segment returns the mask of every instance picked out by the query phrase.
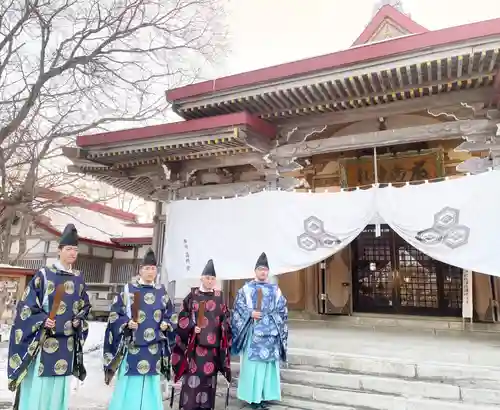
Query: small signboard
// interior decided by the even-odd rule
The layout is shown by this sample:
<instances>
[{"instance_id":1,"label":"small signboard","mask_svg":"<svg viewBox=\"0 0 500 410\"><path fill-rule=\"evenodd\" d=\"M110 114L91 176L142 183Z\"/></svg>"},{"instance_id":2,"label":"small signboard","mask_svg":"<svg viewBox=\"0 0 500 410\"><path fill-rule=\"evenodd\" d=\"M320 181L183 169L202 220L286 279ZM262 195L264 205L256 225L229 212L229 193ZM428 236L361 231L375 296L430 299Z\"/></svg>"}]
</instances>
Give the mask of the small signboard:
<instances>
[{"instance_id":1,"label":"small signboard","mask_svg":"<svg viewBox=\"0 0 500 410\"><path fill-rule=\"evenodd\" d=\"M472 323L473 317L473 272L469 270L463 270L462 293L463 291L462 300L462 317L465 324L465 319L469 319Z\"/></svg>"}]
</instances>

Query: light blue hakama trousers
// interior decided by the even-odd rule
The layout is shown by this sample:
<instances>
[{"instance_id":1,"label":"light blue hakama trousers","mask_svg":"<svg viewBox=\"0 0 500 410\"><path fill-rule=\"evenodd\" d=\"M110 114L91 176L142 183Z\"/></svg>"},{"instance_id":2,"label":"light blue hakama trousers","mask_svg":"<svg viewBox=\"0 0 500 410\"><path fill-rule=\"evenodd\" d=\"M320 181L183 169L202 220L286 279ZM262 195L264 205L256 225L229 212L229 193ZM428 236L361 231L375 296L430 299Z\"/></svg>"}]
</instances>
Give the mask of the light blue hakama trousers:
<instances>
[{"instance_id":1,"label":"light blue hakama trousers","mask_svg":"<svg viewBox=\"0 0 500 410\"><path fill-rule=\"evenodd\" d=\"M253 336L253 330L251 330L245 350L241 353L240 375L239 375L237 395L238 399L250 403L260 403L264 401L281 401L280 371L280 361L267 362L250 360L248 354L249 347Z\"/></svg>"},{"instance_id":2,"label":"light blue hakama trousers","mask_svg":"<svg viewBox=\"0 0 500 410\"><path fill-rule=\"evenodd\" d=\"M136 375L126 376L127 357L125 357L120 366L115 387L108 410L163 410L161 387L161 380L160 375L152 375L144 376Z\"/></svg>"},{"instance_id":3,"label":"light blue hakama trousers","mask_svg":"<svg viewBox=\"0 0 500 410\"><path fill-rule=\"evenodd\" d=\"M30 365L26 376L21 383L19 410L68 410L69 406L70 376L62 376L42 377L38 376L38 371L41 359L41 352L39 352L35 362Z\"/></svg>"}]
</instances>

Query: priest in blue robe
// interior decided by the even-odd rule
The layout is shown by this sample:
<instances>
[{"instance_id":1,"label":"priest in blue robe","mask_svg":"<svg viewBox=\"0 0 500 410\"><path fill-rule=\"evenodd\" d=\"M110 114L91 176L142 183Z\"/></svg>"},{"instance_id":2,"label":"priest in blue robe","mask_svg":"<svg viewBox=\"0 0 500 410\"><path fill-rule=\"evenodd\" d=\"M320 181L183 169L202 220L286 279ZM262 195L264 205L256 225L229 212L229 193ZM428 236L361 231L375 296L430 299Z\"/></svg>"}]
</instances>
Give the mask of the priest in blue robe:
<instances>
[{"instance_id":1,"label":"priest in blue robe","mask_svg":"<svg viewBox=\"0 0 500 410\"><path fill-rule=\"evenodd\" d=\"M146 254L141 265L138 279L124 286L123 292L116 296L111 307L104 343L104 363L105 381L108 385L117 372L115 387L108 410L163 410L161 382L161 375L170 380L170 348L174 341L177 320L173 304L168 295L164 285L156 285L157 263L154 252L150 249Z\"/></svg>"},{"instance_id":2,"label":"priest in blue robe","mask_svg":"<svg viewBox=\"0 0 500 410\"><path fill-rule=\"evenodd\" d=\"M277 284L269 283L269 266L266 254L262 253L258 259L255 268L255 279L247 283L238 291L235 301L232 319L232 328L233 336L232 353L241 355L240 372L238 383L237 397L241 400L247 402L253 409L267 409L270 401L281 401L280 374L280 361L286 362L288 331L287 322L288 318L287 301Z\"/></svg>"},{"instance_id":3,"label":"priest in blue robe","mask_svg":"<svg viewBox=\"0 0 500 410\"><path fill-rule=\"evenodd\" d=\"M15 410L65 410L69 409L70 376L73 375L83 380L86 374L83 364L83 346L88 334L87 318L90 310L90 305L83 276L79 271L72 269L78 254L78 234L74 225L69 223L64 230L59 241L59 260L51 266L38 270L28 285L18 305L9 343L9 358L8 367L9 389L16 392ZM54 319L49 318L51 312L54 316Z\"/></svg>"}]
</instances>

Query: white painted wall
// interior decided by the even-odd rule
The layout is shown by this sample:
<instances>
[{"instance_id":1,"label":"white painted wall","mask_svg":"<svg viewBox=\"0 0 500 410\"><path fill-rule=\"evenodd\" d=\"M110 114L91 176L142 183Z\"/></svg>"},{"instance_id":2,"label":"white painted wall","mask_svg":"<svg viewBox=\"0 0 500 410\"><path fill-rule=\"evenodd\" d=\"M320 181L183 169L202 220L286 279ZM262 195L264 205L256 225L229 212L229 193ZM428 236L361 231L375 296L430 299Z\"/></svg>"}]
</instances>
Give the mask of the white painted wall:
<instances>
[{"instance_id":1,"label":"white painted wall","mask_svg":"<svg viewBox=\"0 0 500 410\"><path fill-rule=\"evenodd\" d=\"M141 246L138 250L138 259L142 259L145 255L148 250L149 250L150 246L149 245L147 246Z\"/></svg>"},{"instance_id":2,"label":"white painted wall","mask_svg":"<svg viewBox=\"0 0 500 410\"><path fill-rule=\"evenodd\" d=\"M93 255L97 257L106 258L112 258L113 256L113 250L108 248L94 247L93 248Z\"/></svg>"},{"instance_id":3,"label":"white painted wall","mask_svg":"<svg viewBox=\"0 0 500 410\"><path fill-rule=\"evenodd\" d=\"M134 254L133 250L127 251L119 251L115 250L114 252L114 256L112 256L116 259L132 259Z\"/></svg>"},{"instance_id":4,"label":"white painted wall","mask_svg":"<svg viewBox=\"0 0 500 410\"><path fill-rule=\"evenodd\" d=\"M45 249L45 240L43 239L28 239L26 242L26 251L29 258L29 254L42 253L44 253ZM16 241L12 243L12 244L10 253L16 256L19 251L19 243L20 242Z\"/></svg>"},{"instance_id":5,"label":"white painted wall","mask_svg":"<svg viewBox=\"0 0 500 410\"><path fill-rule=\"evenodd\" d=\"M58 258L56 257L48 257L47 260L47 264L45 265L49 266L53 265L56 261L57 263Z\"/></svg>"},{"instance_id":6,"label":"white painted wall","mask_svg":"<svg viewBox=\"0 0 500 410\"><path fill-rule=\"evenodd\" d=\"M49 253L57 252L58 250L58 246L59 246L57 241L51 241L50 244L49 249Z\"/></svg>"},{"instance_id":7,"label":"white painted wall","mask_svg":"<svg viewBox=\"0 0 500 410\"><path fill-rule=\"evenodd\" d=\"M166 215L168 210L168 203L164 202L162 202L161 205L161 215Z\"/></svg>"}]
</instances>

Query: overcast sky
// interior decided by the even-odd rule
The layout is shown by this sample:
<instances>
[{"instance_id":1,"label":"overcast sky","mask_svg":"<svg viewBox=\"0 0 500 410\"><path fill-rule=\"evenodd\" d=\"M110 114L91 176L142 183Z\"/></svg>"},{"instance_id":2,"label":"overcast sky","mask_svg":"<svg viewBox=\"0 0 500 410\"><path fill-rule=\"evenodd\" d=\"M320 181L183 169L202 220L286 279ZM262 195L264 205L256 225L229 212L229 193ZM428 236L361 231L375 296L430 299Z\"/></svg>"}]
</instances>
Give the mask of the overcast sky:
<instances>
[{"instance_id":1,"label":"overcast sky","mask_svg":"<svg viewBox=\"0 0 500 410\"><path fill-rule=\"evenodd\" d=\"M232 51L224 65L214 69L214 75L219 76L241 72L328 53L348 48L370 21L376 0L232 0L229 11ZM413 20L431 30L500 17L500 0L480 0L468 1L446 0L403 0L404 9L410 13Z\"/></svg>"}]
</instances>

